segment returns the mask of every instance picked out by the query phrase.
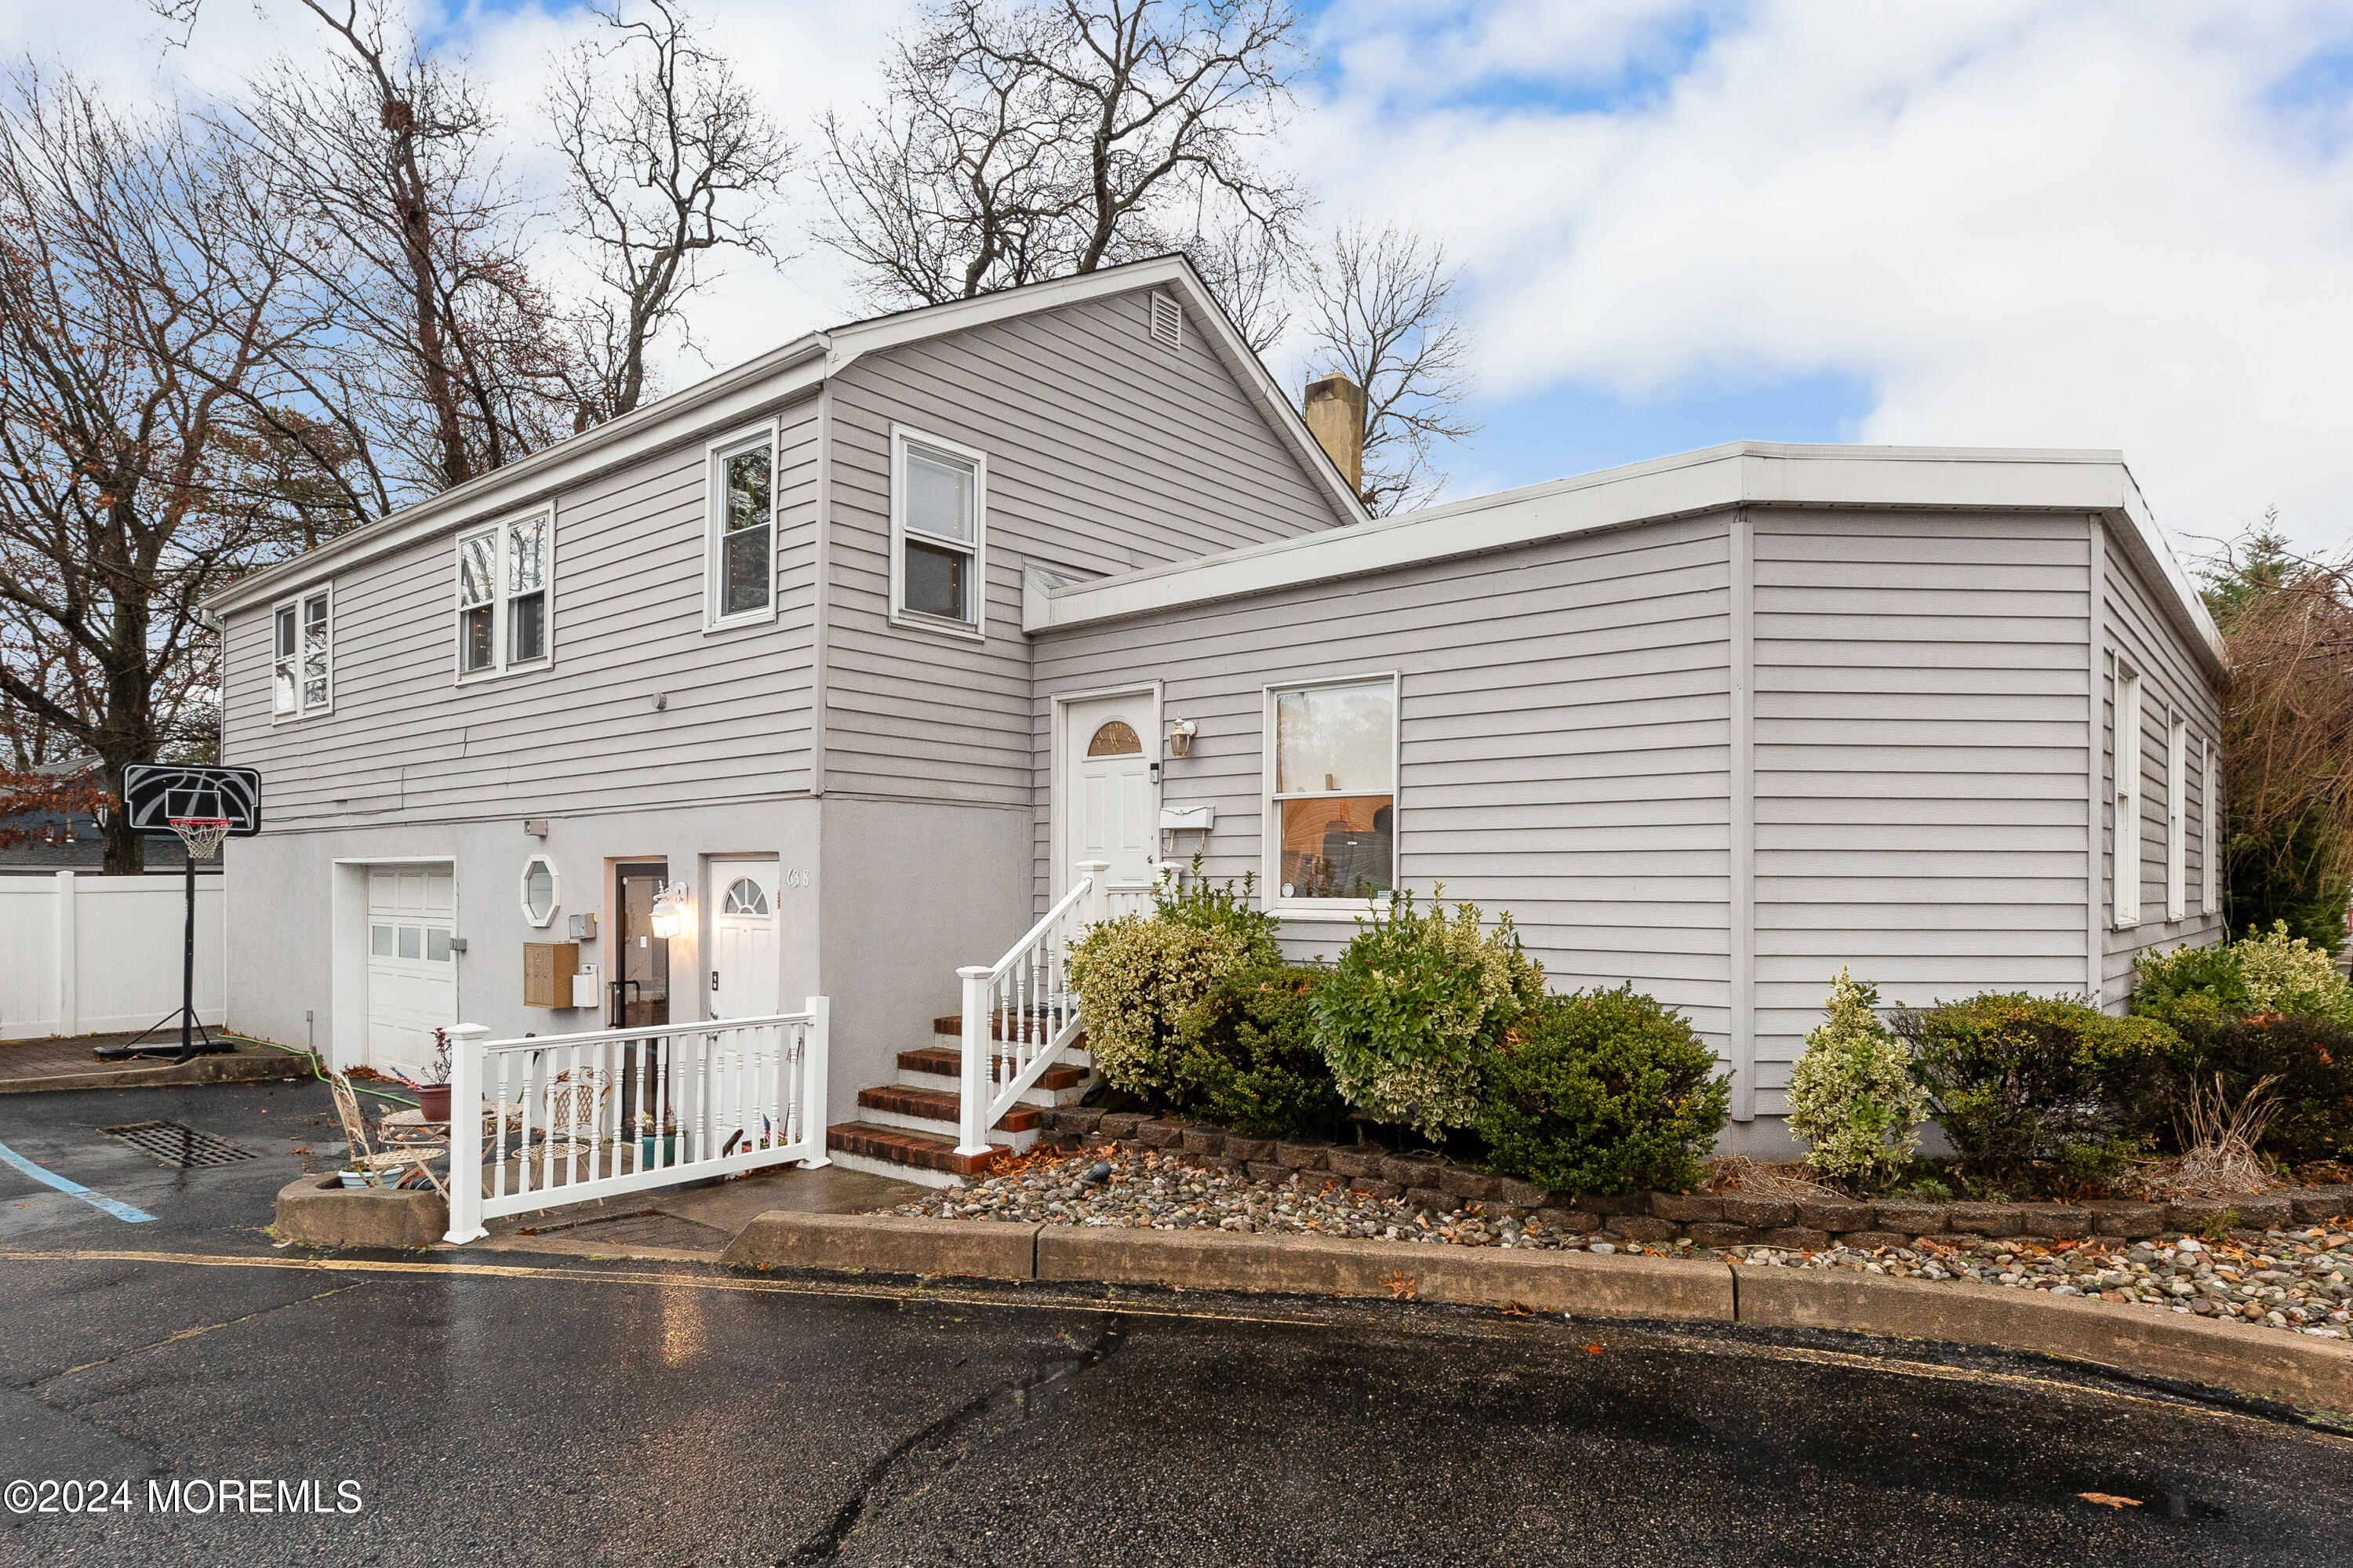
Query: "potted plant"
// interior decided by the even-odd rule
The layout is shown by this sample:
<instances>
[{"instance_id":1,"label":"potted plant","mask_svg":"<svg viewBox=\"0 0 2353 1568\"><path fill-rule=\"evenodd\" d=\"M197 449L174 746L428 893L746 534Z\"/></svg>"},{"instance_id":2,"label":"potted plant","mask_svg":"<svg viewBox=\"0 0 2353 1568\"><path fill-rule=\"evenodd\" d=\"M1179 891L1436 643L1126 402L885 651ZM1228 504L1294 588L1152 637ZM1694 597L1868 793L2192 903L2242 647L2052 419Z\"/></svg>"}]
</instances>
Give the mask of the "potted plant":
<instances>
[{"instance_id":1,"label":"potted plant","mask_svg":"<svg viewBox=\"0 0 2353 1568\"><path fill-rule=\"evenodd\" d=\"M638 1116L639 1151L639 1170L675 1164L678 1159L677 1149L678 1130L674 1122L665 1124L657 1137L651 1114L640 1111Z\"/></svg>"},{"instance_id":2,"label":"potted plant","mask_svg":"<svg viewBox=\"0 0 2353 1568\"><path fill-rule=\"evenodd\" d=\"M428 1122L447 1122L451 1118L450 1101L451 1044L445 1029L436 1028L434 1032L435 1057L426 1070L427 1079L417 1086L422 1118Z\"/></svg>"}]
</instances>

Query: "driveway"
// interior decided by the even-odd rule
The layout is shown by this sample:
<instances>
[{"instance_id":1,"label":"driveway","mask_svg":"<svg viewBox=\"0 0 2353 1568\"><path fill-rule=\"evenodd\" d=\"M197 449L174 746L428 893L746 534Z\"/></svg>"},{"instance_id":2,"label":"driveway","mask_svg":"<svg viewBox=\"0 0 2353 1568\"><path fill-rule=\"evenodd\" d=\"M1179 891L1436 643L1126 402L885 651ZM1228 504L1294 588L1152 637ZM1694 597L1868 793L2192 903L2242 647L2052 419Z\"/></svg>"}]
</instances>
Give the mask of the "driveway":
<instances>
[{"instance_id":1,"label":"driveway","mask_svg":"<svg viewBox=\"0 0 2353 1568\"><path fill-rule=\"evenodd\" d=\"M731 1274L705 1266L471 1252L317 1259L273 1247L259 1227L326 1112L316 1085L20 1097L0 1104L0 1141L153 1219L135 1224L0 1168L0 1479L97 1479L107 1512L0 1514L0 1563L2341 1563L2353 1492L2353 1441L2229 1405L2184 1403L2116 1381L2000 1356L1904 1351L1856 1340L1774 1341L1736 1330L1659 1331L1388 1303L1335 1303ZM180 1118L262 1152L218 1169L172 1172L93 1130L121 1120ZM254 1479L273 1512L248 1510Z\"/></svg>"}]
</instances>

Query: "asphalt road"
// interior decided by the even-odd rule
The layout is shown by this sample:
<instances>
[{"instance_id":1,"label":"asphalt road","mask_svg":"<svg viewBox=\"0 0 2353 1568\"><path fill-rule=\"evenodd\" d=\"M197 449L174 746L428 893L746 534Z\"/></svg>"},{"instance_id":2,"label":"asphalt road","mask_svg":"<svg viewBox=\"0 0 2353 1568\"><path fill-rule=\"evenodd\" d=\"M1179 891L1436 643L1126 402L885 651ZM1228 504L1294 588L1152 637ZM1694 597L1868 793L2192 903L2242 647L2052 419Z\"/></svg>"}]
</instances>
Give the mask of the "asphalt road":
<instances>
[{"instance_id":1,"label":"asphalt road","mask_svg":"<svg viewBox=\"0 0 2353 1568\"><path fill-rule=\"evenodd\" d=\"M0 1143L155 1219L133 1224L0 1165L0 1496L12 1480L96 1481L106 1512L0 1514L0 1563L2343 1563L2353 1558L2353 1438L1998 1355L1905 1360L1860 1340L1773 1341L1741 1332L1671 1332L1384 1303L1326 1304L1136 1293L1113 1301L1027 1287L917 1287L503 1255L311 1257L271 1246L260 1228L307 1139L327 1138L324 1093L313 1086L0 1097ZM169 1171L95 1128L144 1118L188 1121L260 1154L216 1171ZM329 1510L253 1513L241 1501L258 1478L263 1497Z\"/></svg>"}]
</instances>

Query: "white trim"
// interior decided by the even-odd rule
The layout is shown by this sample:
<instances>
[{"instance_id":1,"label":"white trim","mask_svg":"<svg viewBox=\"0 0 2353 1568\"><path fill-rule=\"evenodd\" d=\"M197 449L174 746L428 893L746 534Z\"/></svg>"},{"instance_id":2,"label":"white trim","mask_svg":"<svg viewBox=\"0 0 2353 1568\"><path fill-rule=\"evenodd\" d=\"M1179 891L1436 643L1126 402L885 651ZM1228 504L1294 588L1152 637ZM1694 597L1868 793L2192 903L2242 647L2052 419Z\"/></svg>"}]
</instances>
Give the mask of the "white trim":
<instances>
[{"instance_id":1,"label":"white trim","mask_svg":"<svg viewBox=\"0 0 2353 1568\"><path fill-rule=\"evenodd\" d=\"M2178 711L2168 715L2166 764L2167 797L2166 920L2177 923L2186 918L2186 858L2187 838L2186 794L2186 722Z\"/></svg>"},{"instance_id":2,"label":"white trim","mask_svg":"<svg viewBox=\"0 0 2353 1568\"><path fill-rule=\"evenodd\" d=\"M777 585L779 564L777 515L781 440L779 421L774 418L705 442L704 483L705 487L703 631L711 632L775 621L780 610ZM765 442L769 458L768 571L766 601L764 607L730 613L723 612L724 466L726 461Z\"/></svg>"},{"instance_id":3,"label":"white trim","mask_svg":"<svg viewBox=\"0 0 2353 1568\"><path fill-rule=\"evenodd\" d=\"M2211 917L2219 913L2220 854L2216 842L2219 817L2215 764L2219 755L2212 740L2200 737L2201 828L2201 916Z\"/></svg>"},{"instance_id":4,"label":"white trim","mask_svg":"<svg viewBox=\"0 0 2353 1568\"><path fill-rule=\"evenodd\" d=\"M524 918L531 927L544 929L550 926L562 906L561 874L551 857L546 853L534 853L527 858L518 878L518 902ZM552 897L548 913L543 916L535 916L531 910L529 897L529 882L534 866L545 866L551 881Z\"/></svg>"},{"instance_id":5,"label":"white trim","mask_svg":"<svg viewBox=\"0 0 2353 1568\"><path fill-rule=\"evenodd\" d=\"M1753 1122L1756 1113L1755 821L1755 556L1753 522L1746 507L1736 510L1728 522L1729 609L1728 705L1729 774L1728 1042L1733 1073L1730 1115L1735 1122Z\"/></svg>"},{"instance_id":6,"label":"white trim","mask_svg":"<svg viewBox=\"0 0 2353 1568\"><path fill-rule=\"evenodd\" d=\"M450 540L454 683L460 686L470 686L553 668L555 640L555 507L550 503L519 512L459 531ZM510 589L508 583L512 535L517 527L534 522L543 524L540 595L542 602L542 652L529 660L510 660L511 603L520 596ZM491 538L491 663L473 670L465 668L465 612L470 607L459 597L463 592L462 551L468 542L487 535Z\"/></svg>"},{"instance_id":7,"label":"white trim","mask_svg":"<svg viewBox=\"0 0 2353 1568\"><path fill-rule=\"evenodd\" d=\"M1075 875L1067 860L1064 832L1067 822L1069 787L1067 772L1068 708L1072 704L1124 696L1149 695L1155 737L1148 741L1148 757L1164 777L1155 787L1165 800L1165 737L1157 734L1164 729L1162 682L1154 680L1052 694L1050 698L1049 730L1050 758L1049 795L1049 885L1046 895L1049 905L1068 891Z\"/></svg>"},{"instance_id":8,"label":"white trim","mask_svg":"<svg viewBox=\"0 0 2353 1568\"><path fill-rule=\"evenodd\" d=\"M2086 518L2088 605L2086 654L2085 897L2081 907L2085 937L2084 992L2097 1005L2105 1005L2105 959L2109 916L2099 896L2111 790L2106 788L2107 652L2105 524L2097 514Z\"/></svg>"},{"instance_id":9,"label":"white trim","mask_svg":"<svg viewBox=\"0 0 2353 1568\"><path fill-rule=\"evenodd\" d=\"M2111 875L2113 894L2113 923L2117 929L2132 928L2140 923L2143 888L2142 852L2145 832L2142 818L2143 685L2139 673L2120 658L2115 662L2111 755L2113 816L2112 820Z\"/></svg>"},{"instance_id":10,"label":"white trim","mask_svg":"<svg viewBox=\"0 0 2353 1568\"><path fill-rule=\"evenodd\" d=\"M986 641L987 472L986 454L976 449L894 422L890 429L890 593L888 619L891 625L977 641ZM970 465L974 474L973 538L968 547L972 563L966 584L972 613L968 620L958 621L904 608L904 553L908 532L905 519L906 461L910 447ZM926 543L944 549L965 549L964 544L926 535Z\"/></svg>"},{"instance_id":11,"label":"white trim","mask_svg":"<svg viewBox=\"0 0 2353 1568\"><path fill-rule=\"evenodd\" d=\"M332 580L274 602L269 606L269 631L271 704L270 721L273 726L332 714L334 702L334 660L333 646L335 625ZM321 600L326 601L325 697L315 705L308 700L309 681L305 664L309 607ZM292 678L293 707L281 711L277 705L277 681L281 660L277 644L279 617L290 609L293 615L293 650L284 657Z\"/></svg>"},{"instance_id":12,"label":"white trim","mask_svg":"<svg viewBox=\"0 0 2353 1568\"><path fill-rule=\"evenodd\" d=\"M1401 737L1402 734L1402 672L1392 670L1269 683L1261 688L1261 872L1263 907L1271 914L1293 918L1353 918L1364 915L1369 904L1366 899L1288 897L1282 895L1281 876L1282 831L1277 808L1278 799L1362 799L1366 791L1294 791L1277 797L1277 700L1279 694L1388 683L1391 697L1391 800L1392 833L1391 890L1400 888L1403 837Z\"/></svg>"},{"instance_id":13,"label":"white trim","mask_svg":"<svg viewBox=\"0 0 2353 1568\"><path fill-rule=\"evenodd\" d=\"M1861 447L1739 442L1609 470L1336 530L1318 532L1045 590L1025 600L1025 631L1040 632L1242 597L1650 522L1751 506L2096 513L2125 524L2119 531L2170 591L2175 621L2215 673L2222 669L2223 645L2117 451Z\"/></svg>"}]
</instances>

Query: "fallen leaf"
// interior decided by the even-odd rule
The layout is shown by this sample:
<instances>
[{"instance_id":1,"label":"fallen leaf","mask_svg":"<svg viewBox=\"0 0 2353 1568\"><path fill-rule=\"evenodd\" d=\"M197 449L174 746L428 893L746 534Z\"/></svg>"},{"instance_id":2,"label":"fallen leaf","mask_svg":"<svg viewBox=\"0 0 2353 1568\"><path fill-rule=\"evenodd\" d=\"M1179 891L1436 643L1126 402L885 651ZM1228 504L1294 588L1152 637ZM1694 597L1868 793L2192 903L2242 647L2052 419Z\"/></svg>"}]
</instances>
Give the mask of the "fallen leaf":
<instances>
[{"instance_id":1,"label":"fallen leaf","mask_svg":"<svg viewBox=\"0 0 2353 1568\"><path fill-rule=\"evenodd\" d=\"M2101 1505L2116 1509L2144 1506L2140 1500L2107 1493L2091 1491L2077 1494L2081 1499Z\"/></svg>"},{"instance_id":2,"label":"fallen leaf","mask_svg":"<svg viewBox=\"0 0 2353 1568\"><path fill-rule=\"evenodd\" d=\"M1508 1315L1524 1316L1534 1316L1533 1312L1522 1303L1514 1300L1508 1303L1504 1310Z\"/></svg>"},{"instance_id":3,"label":"fallen leaf","mask_svg":"<svg viewBox=\"0 0 2353 1568\"><path fill-rule=\"evenodd\" d=\"M1600 1344L1590 1344L1583 1347L1588 1353L1597 1354L1603 1353L1604 1346Z\"/></svg>"},{"instance_id":4,"label":"fallen leaf","mask_svg":"<svg viewBox=\"0 0 2353 1568\"><path fill-rule=\"evenodd\" d=\"M1406 1276L1400 1271L1392 1270L1387 1281L1393 1300L1411 1300L1416 1298L1417 1281L1414 1277Z\"/></svg>"}]
</instances>

